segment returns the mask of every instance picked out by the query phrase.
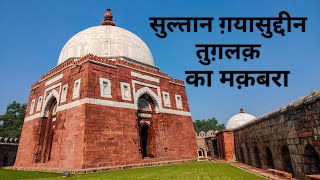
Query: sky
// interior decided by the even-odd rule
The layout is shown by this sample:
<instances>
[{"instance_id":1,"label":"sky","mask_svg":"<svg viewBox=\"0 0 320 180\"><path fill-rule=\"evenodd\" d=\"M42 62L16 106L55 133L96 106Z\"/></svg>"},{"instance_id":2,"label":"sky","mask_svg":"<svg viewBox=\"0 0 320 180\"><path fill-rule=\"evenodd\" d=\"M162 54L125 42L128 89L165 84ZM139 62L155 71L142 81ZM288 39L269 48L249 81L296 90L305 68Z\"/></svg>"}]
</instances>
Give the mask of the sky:
<instances>
[{"instance_id":1,"label":"sky","mask_svg":"<svg viewBox=\"0 0 320 180\"><path fill-rule=\"evenodd\" d=\"M213 87L196 87L186 84L186 89L193 120L215 117L222 123L226 123L230 117L238 113L241 106L246 112L256 116L261 116L293 101L319 88L320 66L318 55L320 51L320 1L316 0L240 0L204 0L200 1L192 0L163 0L159 1L149 0L141 0L137 1L127 0L57 0L53 1L33 0L24 1L12 0L0 0L0 55L0 76L1 80L0 93L0 114L5 112L7 106L11 101L27 102L31 85L39 80L41 76L56 66L60 52L65 43L75 34L89 27L99 25L107 8L111 9L116 25L137 34L148 46L152 53L156 65L163 72L167 73L172 77L182 80L186 79L185 70L214 70ZM295 31L282 36L276 35L269 39L262 37L258 31L251 33L236 32L221 34L217 25L219 17L278 17L279 11L288 11L291 17L307 17L306 32ZM219 83L219 70L290 70L289 87L268 87L256 86L240 89ZM261 58L245 62L238 60L218 60L208 66L204 66L199 63L196 54L195 44L261 44ZM166 39L158 38L150 26L149 17L215 17L213 32L184 33L178 32L169 33Z\"/></svg>"}]
</instances>

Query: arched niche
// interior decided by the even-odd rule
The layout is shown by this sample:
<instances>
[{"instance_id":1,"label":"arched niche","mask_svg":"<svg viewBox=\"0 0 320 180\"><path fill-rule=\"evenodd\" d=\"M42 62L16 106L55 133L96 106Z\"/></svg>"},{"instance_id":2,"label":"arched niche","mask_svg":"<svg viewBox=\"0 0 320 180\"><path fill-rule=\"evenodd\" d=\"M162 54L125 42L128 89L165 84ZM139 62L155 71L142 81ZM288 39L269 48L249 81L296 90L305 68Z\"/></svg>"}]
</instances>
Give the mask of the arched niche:
<instances>
[{"instance_id":1,"label":"arched niche","mask_svg":"<svg viewBox=\"0 0 320 180\"><path fill-rule=\"evenodd\" d=\"M281 153L282 161L283 170L290 173L293 173L292 160L291 162L290 152L287 146L285 145L283 145L281 149Z\"/></svg>"},{"instance_id":2,"label":"arched niche","mask_svg":"<svg viewBox=\"0 0 320 180\"><path fill-rule=\"evenodd\" d=\"M255 165L256 167L261 168L261 166L260 155L259 150L257 146L255 146L254 149Z\"/></svg>"},{"instance_id":3,"label":"arched niche","mask_svg":"<svg viewBox=\"0 0 320 180\"><path fill-rule=\"evenodd\" d=\"M134 100L135 108L138 109L138 103L141 97L145 95L146 95L150 96L156 108L156 113L159 113L161 109L162 105L161 101L158 95L155 94L151 89L147 87L144 87L140 89L136 92L135 92L134 96Z\"/></svg>"},{"instance_id":4,"label":"arched niche","mask_svg":"<svg viewBox=\"0 0 320 180\"><path fill-rule=\"evenodd\" d=\"M320 172L320 160L319 155L316 150L315 147L309 144L307 144L305 148L305 154L304 152L305 160L305 168L306 166L305 173L308 174L319 174Z\"/></svg>"},{"instance_id":5,"label":"arched niche","mask_svg":"<svg viewBox=\"0 0 320 180\"><path fill-rule=\"evenodd\" d=\"M56 103L58 107L59 98L59 94L56 90L52 90L45 99L43 108L41 112L41 117L48 117L48 113L53 103Z\"/></svg>"},{"instance_id":6,"label":"arched niche","mask_svg":"<svg viewBox=\"0 0 320 180\"><path fill-rule=\"evenodd\" d=\"M267 167L273 169L274 169L274 165L273 156L271 151L269 147L266 147L266 157Z\"/></svg>"}]
</instances>

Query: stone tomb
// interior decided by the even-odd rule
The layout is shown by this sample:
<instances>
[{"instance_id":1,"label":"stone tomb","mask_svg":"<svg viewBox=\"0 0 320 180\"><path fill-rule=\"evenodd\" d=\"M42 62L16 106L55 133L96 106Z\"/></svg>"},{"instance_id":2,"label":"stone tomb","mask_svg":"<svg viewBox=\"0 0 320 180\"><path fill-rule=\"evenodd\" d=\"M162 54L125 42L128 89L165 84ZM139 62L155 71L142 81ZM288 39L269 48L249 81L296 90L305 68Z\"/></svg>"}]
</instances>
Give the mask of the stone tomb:
<instances>
[{"instance_id":1,"label":"stone tomb","mask_svg":"<svg viewBox=\"0 0 320 180\"><path fill-rule=\"evenodd\" d=\"M113 167L125 165L171 161L197 160L197 144L186 93L183 81L172 78L161 72L154 64L151 52L145 43L136 35L124 29L114 26L111 13L108 9L101 26L92 27L78 33L68 41L62 50L58 61L58 65L42 77L39 81L32 85L30 92L30 96L15 165L16 168L34 168L71 170L104 167Z\"/></svg>"}]
</instances>

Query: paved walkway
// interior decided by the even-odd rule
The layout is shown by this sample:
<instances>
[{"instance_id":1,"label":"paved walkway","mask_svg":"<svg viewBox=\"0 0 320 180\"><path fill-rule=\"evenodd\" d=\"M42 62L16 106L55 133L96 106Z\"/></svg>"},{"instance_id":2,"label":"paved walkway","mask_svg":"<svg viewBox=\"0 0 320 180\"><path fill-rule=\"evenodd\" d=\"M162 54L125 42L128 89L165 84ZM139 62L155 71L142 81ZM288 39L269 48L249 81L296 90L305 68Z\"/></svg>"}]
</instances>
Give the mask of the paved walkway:
<instances>
[{"instance_id":1,"label":"paved walkway","mask_svg":"<svg viewBox=\"0 0 320 180\"><path fill-rule=\"evenodd\" d=\"M281 180L286 179L286 178L279 176L273 174L266 171L266 170L259 168L258 168L241 163L237 162L231 162L229 164L242 169L244 170L255 174L272 180ZM227 163L226 161L222 160L215 159L211 161L213 161L219 163ZM297 180L294 178L290 178L290 180Z\"/></svg>"}]
</instances>

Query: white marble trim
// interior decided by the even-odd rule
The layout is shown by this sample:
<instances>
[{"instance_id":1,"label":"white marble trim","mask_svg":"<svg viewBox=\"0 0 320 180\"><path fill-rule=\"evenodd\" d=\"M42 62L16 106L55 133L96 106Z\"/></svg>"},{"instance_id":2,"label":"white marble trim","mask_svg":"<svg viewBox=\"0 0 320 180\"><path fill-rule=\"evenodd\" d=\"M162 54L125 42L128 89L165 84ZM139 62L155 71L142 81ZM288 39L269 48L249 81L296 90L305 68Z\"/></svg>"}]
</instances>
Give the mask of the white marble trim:
<instances>
[{"instance_id":1,"label":"white marble trim","mask_svg":"<svg viewBox=\"0 0 320 180\"><path fill-rule=\"evenodd\" d=\"M54 82L59 80L63 78L63 74L61 74L51 79L45 83L45 86L47 86L53 83Z\"/></svg>"},{"instance_id":2,"label":"white marble trim","mask_svg":"<svg viewBox=\"0 0 320 180\"><path fill-rule=\"evenodd\" d=\"M24 122L33 120L38 118L42 116L40 115L42 114L38 113L36 114L35 114L31 116L25 118L24 121Z\"/></svg>"},{"instance_id":3,"label":"white marble trim","mask_svg":"<svg viewBox=\"0 0 320 180\"><path fill-rule=\"evenodd\" d=\"M162 109L161 113L171 114L180 115L187 116L191 116L191 112L176 110L163 108Z\"/></svg>"},{"instance_id":4,"label":"white marble trim","mask_svg":"<svg viewBox=\"0 0 320 180\"><path fill-rule=\"evenodd\" d=\"M90 98L85 98L66 104L62 105L57 107L57 112L69 109L85 104L92 104L106 106L131 109L136 109L135 105L132 103L119 102L115 101L106 100ZM160 112L161 113L172 114L186 116L191 116L191 114L190 112L175 110L162 108ZM40 113L25 118L25 122L28 121L33 120L42 116L41 115Z\"/></svg>"},{"instance_id":5,"label":"white marble trim","mask_svg":"<svg viewBox=\"0 0 320 180\"><path fill-rule=\"evenodd\" d=\"M158 83L161 81L157 78L156 78L146 75L142 74L132 71L131 72L131 76L139 78L146 80L147 80Z\"/></svg>"}]
</instances>

